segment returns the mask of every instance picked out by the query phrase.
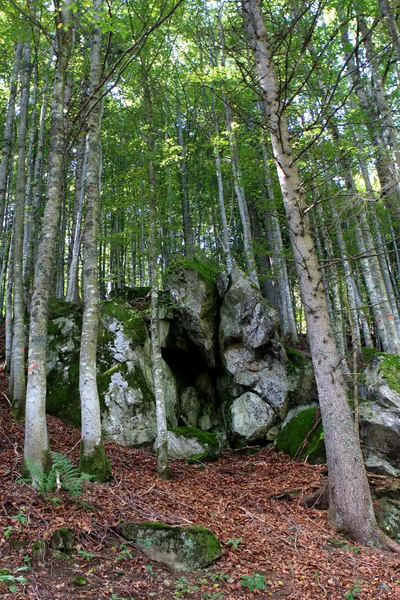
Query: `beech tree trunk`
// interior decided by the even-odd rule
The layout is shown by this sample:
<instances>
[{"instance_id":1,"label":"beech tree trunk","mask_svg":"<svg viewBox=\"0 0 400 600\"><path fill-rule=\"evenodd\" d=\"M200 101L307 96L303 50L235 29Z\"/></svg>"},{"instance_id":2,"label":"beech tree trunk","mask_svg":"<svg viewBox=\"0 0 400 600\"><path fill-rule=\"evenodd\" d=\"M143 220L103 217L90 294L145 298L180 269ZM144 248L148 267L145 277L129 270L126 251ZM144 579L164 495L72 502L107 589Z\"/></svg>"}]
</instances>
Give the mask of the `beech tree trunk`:
<instances>
[{"instance_id":1,"label":"beech tree trunk","mask_svg":"<svg viewBox=\"0 0 400 600\"><path fill-rule=\"evenodd\" d=\"M102 64L101 59L101 46L102 34L98 22L103 0L94 0L95 26L92 36L90 81L91 95L91 109L88 120L88 136L84 243L83 254L83 312L79 372L79 387L81 403L82 429L80 460L80 470L94 476L98 482L110 479L111 471L102 440L100 407L97 383L97 350L100 294L98 272L98 248L100 205L101 149L100 135L102 112L100 77Z\"/></svg>"},{"instance_id":2,"label":"beech tree trunk","mask_svg":"<svg viewBox=\"0 0 400 600\"><path fill-rule=\"evenodd\" d=\"M152 370L156 412L157 436L156 440L157 456L157 472L162 479L169 479L168 452L168 438L165 395L163 379L163 362L161 353L160 334L159 303L158 264L159 246L157 237L158 221L156 194L156 181L153 161L154 149L154 142L152 128L151 94L147 77L146 65L142 64L143 88L147 112L146 116L148 129L146 139L148 152L149 194L150 199L149 208L150 273L151 297L151 322L150 327L151 341Z\"/></svg>"},{"instance_id":3,"label":"beech tree trunk","mask_svg":"<svg viewBox=\"0 0 400 600\"><path fill-rule=\"evenodd\" d=\"M318 392L324 431L329 475L330 517L336 528L360 543L371 544L399 551L400 547L382 533L376 522L362 454L354 429L353 421L347 398L343 375L339 367L340 359L337 353L331 327L315 249L310 229L303 190L292 148L283 104L279 92L280 88L273 61L262 9L262 0L243 0L242 6L249 42L254 54L259 83L268 123L284 204L298 274Z\"/></svg>"},{"instance_id":4,"label":"beech tree trunk","mask_svg":"<svg viewBox=\"0 0 400 600\"><path fill-rule=\"evenodd\" d=\"M5 204L5 200L7 189L7 184L11 151L13 131L13 126L15 111L15 104L17 89L17 80L23 45L22 43L17 43L15 47L14 63L10 83L10 91L8 101L6 117L4 129L1 160L0 165L0 233L3 229L3 223Z\"/></svg>"},{"instance_id":5,"label":"beech tree trunk","mask_svg":"<svg viewBox=\"0 0 400 600\"><path fill-rule=\"evenodd\" d=\"M25 363L26 359L25 348L25 310L23 280L23 251L24 227L26 172L26 150L28 117L30 73L31 69L30 58L30 44L24 44L21 69L21 85L20 118L18 133L18 154L14 211L14 242L13 275L13 325L14 329L12 353L13 371L13 385L12 396L16 417L21 419L25 412L26 377L25 372Z\"/></svg>"},{"instance_id":6,"label":"beech tree trunk","mask_svg":"<svg viewBox=\"0 0 400 600\"><path fill-rule=\"evenodd\" d=\"M34 464L36 469L43 471L49 466L50 459L45 406L46 396L48 307L52 289L52 282L55 265L56 243L59 225L62 194L63 168L65 149L64 118L64 92L67 69L72 48L71 5L73 0L65 0L61 11L56 11L57 61L54 76L51 110L49 159L47 177L47 196L35 268L31 307L29 341L27 398L26 404L25 439L24 455L25 471L29 471L29 464ZM39 484L32 473L34 487Z\"/></svg>"}]
</instances>

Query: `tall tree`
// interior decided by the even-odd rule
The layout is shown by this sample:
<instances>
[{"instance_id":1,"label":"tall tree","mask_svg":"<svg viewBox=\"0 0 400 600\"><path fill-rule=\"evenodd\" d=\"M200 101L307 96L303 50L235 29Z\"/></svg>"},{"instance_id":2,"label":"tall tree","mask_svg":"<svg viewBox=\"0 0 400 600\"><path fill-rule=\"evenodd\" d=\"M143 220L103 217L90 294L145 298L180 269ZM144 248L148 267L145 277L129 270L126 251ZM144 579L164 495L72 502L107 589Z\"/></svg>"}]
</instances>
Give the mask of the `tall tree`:
<instances>
[{"instance_id":1,"label":"tall tree","mask_svg":"<svg viewBox=\"0 0 400 600\"><path fill-rule=\"evenodd\" d=\"M98 263L98 250L100 203L101 145L100 135L102 115L102 87L100 83L102 72L102 36L100 19L103 0L93 0L95 25L92 36L91 49L90 90L91 103L89 108L88 127L85 226L83 261L83 312L79 370L79 387L81 403L82 431L80 462L80 470L93 476L99 481L105 481L111 476L111 470L102 441L100 408L97 384L97 351L100 295L99 290Z\"/></svg>"},{"instance_id":2,"label":"tall tree","mask_svg":"<svg viewBox=\"0 0 400 600\"><path fill-rule=\"evenodd\" d=\"M273 60L262 8L262 0L243 0L242 7L249 43L253 52L275 160L298 274L318 392L324 431L329 475L330 517L336 527L356 541L400 552L400 547L385 536L376 523L367 476L360 447L355 432L342 372L338 367L340 359L337 352L331 327L315 249L310 227L304 193L292 147L285 113L280 94L280 87Z\"/></svg>"},{"instance_id":3,"label":"tall tree","mask_svg":"<svg viewBox=\"0 0 400 600\"><path fill-rule=\"evenodd\" d=\"M54 76L51 105L51 111L49 161L47 175L47 196L35 268L31 306L29 340L24 459L27 470L31 464L35 464L36 468L43 471L48 467L50 459L45 410L47 367L47 333L49 300L51 296L54 267L54 261L61 206L65 148L64 111L64 94L67 70L72 48L73 38L71 0L65 0L61 6L57 0L55 4L55 17L57 46L56 51L57 59ZM39 485L32 471L34 485Z\"/></svg>"}]
</instances>

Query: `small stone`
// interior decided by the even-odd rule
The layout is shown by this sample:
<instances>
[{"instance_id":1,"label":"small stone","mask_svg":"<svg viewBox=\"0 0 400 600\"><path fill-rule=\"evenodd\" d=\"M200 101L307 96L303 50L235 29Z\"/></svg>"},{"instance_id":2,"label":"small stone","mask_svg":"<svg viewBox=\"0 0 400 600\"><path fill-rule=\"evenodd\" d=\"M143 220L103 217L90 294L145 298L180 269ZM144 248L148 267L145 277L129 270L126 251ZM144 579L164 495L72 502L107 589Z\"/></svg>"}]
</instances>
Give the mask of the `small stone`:
<instances>
[{"instance_id":1,"label":"small stone","mask_svg":"<svg viewBox=\"0 0 400 600\"><path fill-rule=\"evenodd\" d=\"M87 580L82 576L79 575L74 578L72 583L77 586L83 586L87 585Z\"/></svg>"}]
</instances>

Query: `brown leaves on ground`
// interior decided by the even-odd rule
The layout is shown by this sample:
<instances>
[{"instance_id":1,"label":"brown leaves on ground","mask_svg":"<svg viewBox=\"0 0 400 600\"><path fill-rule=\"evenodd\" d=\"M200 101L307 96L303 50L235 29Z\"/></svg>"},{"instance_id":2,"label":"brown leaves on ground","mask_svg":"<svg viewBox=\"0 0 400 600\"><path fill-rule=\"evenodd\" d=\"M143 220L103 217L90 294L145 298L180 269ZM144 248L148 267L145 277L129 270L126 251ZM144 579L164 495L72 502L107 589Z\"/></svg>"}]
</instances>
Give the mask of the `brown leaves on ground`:
<instances>
[{"instance_id":1,"label":"brown leaves on ground","mask_svg":"<svg viewBox=\"0 0 400 600\"><path fill-rule=\"evenodd\" d=\"M218 462L190 464L171 460L171 479L163 482L155 473L155 459L150 450L124 448L112 443L106 444L114 475L112 483L99 485L89 484L80 500L75 502L64 491L50 496L59 500L45 500L28 485L15 483L19 476L23 446L23 425L11 420L9 403L3 398L0 402L0 567L26 579L26 583L17 583L13 589L0 584L0 593L4 599L89 599L166 599L181 598L219 600L243 598L330 599L400 599L400 562L398 557L346 543L329 529L325 512L301 507L301 498L317 489L323 480L323 468L295 462L271 449L252 456L238 456L226 451ZM155 520L172 524L202 524L215 532L223 547L223 557L210 568L195 574L171 573L150 562L134 547L117 538L111 528L122 521ZM49 550L38 559L32 555L32 546L36 540L48 540L56 528L71 527L76 539L77 551L68 557ZM52 449L66 454L75 462L78 458L79 432L67 427L52 416L48 420ZM85 577L86 585L79 587L72 582L77 575ZM5 390L6 378L0 373L0 389ZM244 588L246 581L265 589Z\"/></svg>"}]
</instances>

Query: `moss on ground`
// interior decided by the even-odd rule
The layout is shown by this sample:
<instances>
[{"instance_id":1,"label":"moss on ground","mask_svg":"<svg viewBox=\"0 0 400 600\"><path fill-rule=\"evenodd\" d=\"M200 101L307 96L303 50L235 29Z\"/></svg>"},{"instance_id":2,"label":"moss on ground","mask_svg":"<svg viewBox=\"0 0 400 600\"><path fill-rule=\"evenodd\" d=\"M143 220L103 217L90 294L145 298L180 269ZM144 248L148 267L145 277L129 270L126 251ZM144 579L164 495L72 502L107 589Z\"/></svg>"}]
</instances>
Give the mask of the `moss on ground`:
<instances>
[{"instance_id":1,"label":"moss on ground","mask_svg":"<svg viewBox=\"0 0 400 600\"><path fill-rule=\"evenodd\" d=\"M301 459L308 457L310 464L321 463L326 461L324 442L324 436L322 426L322 421L317 424L319 417L319 409L315 407L311 407L302 411L292 418L281 431L276 439L279 450L292 456Z\"/></svg>"}]
</instances>

